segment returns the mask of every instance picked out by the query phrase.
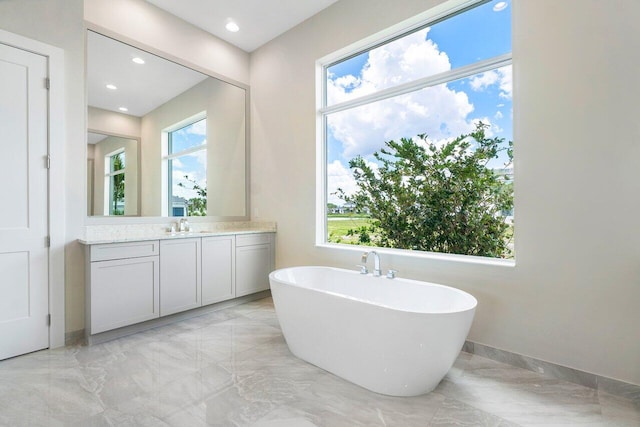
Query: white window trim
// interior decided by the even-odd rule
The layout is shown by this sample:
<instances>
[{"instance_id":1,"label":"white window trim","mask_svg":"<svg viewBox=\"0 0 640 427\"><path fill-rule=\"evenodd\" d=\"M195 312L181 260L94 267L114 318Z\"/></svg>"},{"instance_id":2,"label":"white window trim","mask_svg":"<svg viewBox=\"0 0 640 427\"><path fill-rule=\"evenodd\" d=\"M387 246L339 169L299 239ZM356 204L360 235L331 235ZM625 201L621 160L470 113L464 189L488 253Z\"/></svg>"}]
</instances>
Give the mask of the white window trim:
<instances>
[{"instance_id":1,"label":"white window trim","mask_svg":"<svg viewBox=\"0 0 640 427\"><path fill-rule=\"evenodd\" d=\"M389 28L330 54L316 61L316 228L316 247L360 252L374 249L381 254L395 255L478 264L515 267L515 259L506 259L458 254L454 254L346 244L332 243L327 242L327 171L326 118L330 114L415 91L424 88L471 76L486 71L507 66L512 64L512 52L434 75L419 79L326 107L326 67L347 59L403 36L413 31L454 14L478 6L491 0L450 0Z\"/></svg>"}]
</instances>

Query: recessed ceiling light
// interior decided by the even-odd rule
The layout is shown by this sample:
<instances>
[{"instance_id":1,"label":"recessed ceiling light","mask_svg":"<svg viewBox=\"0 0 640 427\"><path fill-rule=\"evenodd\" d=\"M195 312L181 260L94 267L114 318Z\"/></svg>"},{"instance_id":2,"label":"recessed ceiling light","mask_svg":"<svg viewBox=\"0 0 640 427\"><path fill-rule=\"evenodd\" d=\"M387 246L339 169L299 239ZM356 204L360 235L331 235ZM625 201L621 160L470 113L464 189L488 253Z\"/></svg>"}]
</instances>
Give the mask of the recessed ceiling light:
<instances>
[{"instance_id":1,"label":"recessed ceiling light","mask_svg":"<svg viewBox=\"0 0 640 427\"><path fill-rule=\"evenodd\" d=\"M239 31L239 27L238 24L233 21L229 21L226 25L225 27L228 31L232 32L236 32Z\"/></svg>"},{"instance_id":2,"label":"recessed ceiling light","mask_svg":"<svg viewBox=\"0 0 640 427\"><path fill-rule=\"evenodd\" d=\"M133 62L137 64L144 64L145 62L142 58L138 57L136 57L132 59Z\"/></svg>"},{"instance_id":3,"label":"recessed ceiling light","mask_svg":"<svg viewBox=\"0 0 640 427\"><path fill-rule=\"evenodd\" d=\"M508 6L507 2L503 1L499 1L501 2L496 3L493 8L493 11L498 12L503 10Z\"/></svg>"},{"instance_id":4,"label":"recessed ceiling light","mask_svg":"<svg viewBox=\"0 0 640 427\"><path fill-rule=\"evenodd\" d=\"M107 83L106 88L111 90L115 90L118 88L114 85L112 84L108 84Z\"/></svg>"},{"instance_id":5,"label":"recessed ceiling light","mask_svg":"<svg viewBox=\"0 0 640 427\"><path fill-rule=\"evenodd\" d=\"M128 110L128 108L124 107L120 107L118 108L120 111L127 112Z\"/></svg>"}]
</instances>

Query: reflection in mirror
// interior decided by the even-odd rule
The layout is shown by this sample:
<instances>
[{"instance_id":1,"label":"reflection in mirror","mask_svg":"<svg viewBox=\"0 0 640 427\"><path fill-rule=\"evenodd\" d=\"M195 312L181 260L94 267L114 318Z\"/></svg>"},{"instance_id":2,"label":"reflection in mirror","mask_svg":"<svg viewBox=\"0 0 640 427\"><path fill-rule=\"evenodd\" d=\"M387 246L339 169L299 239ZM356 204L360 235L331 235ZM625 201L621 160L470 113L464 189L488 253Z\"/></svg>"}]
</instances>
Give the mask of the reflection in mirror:
<instances>
[{"instance_id":1,"label":"reflection in mirror","mask_svg":"<svg viewBox=\"0 0 640 427\"><path fill-rule=\"evenodd\" d=\"M136 139L125 138L89 132L88 137L87 156L88 160L87 167L87 207L89 215L113 215L134 216L138 215L139 207L138 143Z\"/></svg>"},{"instance_id":2,"label":"reflection in mirror","mask_svg":"<svg viewBox=\"0 0 640 427\"><path fill-rule=\"evenodd\" d=\"M100 138L90 134L103 134L103 139L94 144L88 144L87 203L88 215L195 216L203 215L230 218L246 218L246 93L245 89L206 75L96 33L89 30L87 41L88 121L90 138ZM126 135L131 147L127 150L123 141L115 143L116 137L104 135Z\"/></svg>"}]
</instances>

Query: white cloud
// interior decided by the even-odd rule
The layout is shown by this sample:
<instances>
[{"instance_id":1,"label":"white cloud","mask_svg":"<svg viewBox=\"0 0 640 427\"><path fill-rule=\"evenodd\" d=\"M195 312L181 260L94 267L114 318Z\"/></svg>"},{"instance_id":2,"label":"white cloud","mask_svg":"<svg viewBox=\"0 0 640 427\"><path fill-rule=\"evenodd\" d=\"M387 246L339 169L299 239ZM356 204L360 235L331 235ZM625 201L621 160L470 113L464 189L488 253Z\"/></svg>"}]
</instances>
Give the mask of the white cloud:
<instances>
[{"instance_id":1,"label":"white cloud","mask_svg":"<svg viewBox=\"0 0 640 427\"><path fill-rule=\"evenodd\" d=\"M327 123L335 138L341 142L343 147L343 155L347 160L359 154L367 156L383 147L385 141L396 140L402 137L412 137L418 134L427 132L430 138L437 140L458 136L471 130L474 126L466 118L473 110L473 106L464 92L457 92L448 88L444 84L419 91L330 115Z\"/></svg>"},{"instance_id":2,"label":"white cloud","mask_svg":"<svg viewBox=\"0 0 640 427\"><path fill-rule=\"evenodd\" d=\"M497 70L500 74L500 91L501 89L500 97L507 99L512 99L512 66L510 65Z\"/></svg>"},{"instance_id":3,"label":"white cloud","mask_svg":"<svg viewBox=\"0 0 640 427\"><path fill-rule=\"evenodd\" d=\"M506 99L512 99L512 66L510 65L494 70L488 71L472 77L470 80L470 87L475 91L482 91L491 86L498 84L500 91L499 97ZM499 104L498 106L503 106L503 104Z\"/></svg>"},{"instance_id":4,"label":"white cloud","mask_svg":"<svg viewBox=\"0 0 640 427\"><path fill-rule=\"evenodd\" d=\"M344 201L338 197L335 193L340 187L346 194L351 195L355 193L357 189L356 181L353 177L351 170L343 165L341 162L337 160L327 165L327 199L328 203L333 203L339 206L345 203Z\"/></svg>"},{"instance_id":5,"label":"white cloud","mask_svg":"<svg viewBox=\"0 0 640 427\"><path fill-rule=\"evenodd\" d=\"M327 165L327 202L340 206L344 204L344 200L341 199L335 194L338 189L342 189L346 195L354 195L358 188L351 169L344 165L340 161L336 160L335 161ZM377 164L365 160L367 164L376 172L378 168Z\"/></svg>"},{"instance_id":6,"label":"white cloud","mask_svg":"<svg viewBox=\"0 0 640 427\"><path fill-rule=\"evenodd\" d=\"M494 84L499 80L500 76L496 70L491 70L472 77L470 83L471 88L475 91L481 91Z\"/></svg>"},{"instance_id":7,"label":"white cloud","mask_svg":"<svg viewBox=\"0 0 640 427\"><path fill-rule=\"evenodd\" d=\"M358 155L367 156L383 147L385 141L414 136L420 133L427 133L432 140L444 140L471 131L474 123L467 117L475 110L466 93L452 89L443 84L404 95L330 115L328 119L328 126L334 137L341 142L345 160ZM452 69L448 56L431 40L425 40L430 29L426 28L409 36L370 51L368 60L359 76L344 76L328 81L327 93L329 105L375 92L381 89ZM485 73L487 81L479 79L471 82L479 88L500 81L500 74L494 71Z\"/></svg>"},{"instance_id":8,"label":"white cloud","mask_svg":"<svg viewBox=\"0 0 640 427\"><path fill-rule=\"evenodd\" d=\"M366 157L381 149L386 141L415 136L427 132L430 141L440 145L460 135L472 131L480 120L489 126L486 133L489 138L503 131L487 117L473 117L474 106L465 92L456 90L444 84L329 115L327 121L329 131L340 144L338 154L343 157L343 162L336 160L327 166L328 202L339 204L343 203L333 193L340 187L348 194L353 194L357 188L351 172L345 162L358 155ZM328 80L327 90L328 106L374 92L385 88L452 69L448 57L432 40L424 40L429 32L428 28L371 51L367 62L358 76L348 75ZM511 66L479 74L469 79L469 84L474 91L481 91L493 86L500 90L499 96L510 100L512 91ZM497 112L494 120L502 119L502 112Z\"/></svg>"},{"instance_id":9,"label":"white cloud","mask_svg":"<svg viewBox=\"0 0 640 427\"><path fill-rule=\"evenodd\" d=\"M328 105L331 105L368 94L392 86L452 69L446 53L439 51L438 46L431 40L425 40L430 28L427 28L370 51L368 60L364 67L360 76L349 75L334 79L329 79L327 86Z\"/></svg>"},{"instance_id":10,"label":"white cloud","mask_svg":"<svg viewBox=\"0 0 640 427\"><path fill-rule=\"evenodd\" d=\"M491 120L487 117L483 117L481 118L476 118L472 120L474 127L481 122L485 125L488 127L485 129L485 136L489 138L493 137L504 130L496 124L491 122Z\"/></svg>"},{"instance_id":11,"label":"white cloud","mask_svg":"<svg viewBox=\"0 0 640 427\"><path fill-rule=\"evenodd\" d=\"M200 120L187 128L187 132L190 134L206 136L206 120Z\"/></svg>"},{"instance_id":12,"label":"white cloud","mask_svg":"<svg viewBox=\"0 0 640 427\"><path fill-rule=\"evenodd\" d=\"M199 179L193 173L182 170L173 169L172 174L173 189L174 195L188 199L199 196L193 188L193 180L202 188L206 188L206 179ZM185 185L183 187L179 186L179 184Z\"/></svg>"},{"instance_id":13,"label":"white cloud","mask_svg":"<svg viewBox=\"0 0 640 427\"><path fill-rule=\"evenodd\" d=\"M494 116L495 119L498 120L502 119L504 117L502 112L501 111L497 111Z\"/></svg>"}]
</instances>

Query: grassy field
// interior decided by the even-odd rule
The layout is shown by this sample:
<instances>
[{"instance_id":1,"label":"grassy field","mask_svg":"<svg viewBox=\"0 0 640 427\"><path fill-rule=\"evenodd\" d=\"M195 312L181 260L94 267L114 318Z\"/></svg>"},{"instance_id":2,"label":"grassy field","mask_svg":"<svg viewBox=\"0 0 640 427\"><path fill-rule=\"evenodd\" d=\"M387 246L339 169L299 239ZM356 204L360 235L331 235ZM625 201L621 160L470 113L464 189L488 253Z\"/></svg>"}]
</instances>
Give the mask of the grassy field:
<instances>
[{"instance_id":1,"label":"grassy field","mask_svg":"<svg viewBox=\"0 0 640 427\"><path fill-rule=\"evenodd\" d=\"M328 242L332 243L355 244L359 244L357 235L348 236L348 230L357 230L364 226L368 226L372 221L369 217L361 216L354 216L354 214L329 214L327 218ZM509 259L514 259L513 238L513 226L510 226L506 236L505 237L508 242L509 252L502 257Z\"/></svg>"},{"instance_id":2,"label":"grassy field","mask_svg":"<svg viewBox=\"0 0 640 427\"><path fill-rule=\"evenodd\" d=\"M349 215L329 215L327 219L327 227L329 236L328 241L335 243L343 243L352 244L357 243L357 236L350 236L347 234L350 229L355 230L361 228L359 227L367 226L371 223L371 219L366 217L356 217Z\"/></svg>"}]
</instances>

